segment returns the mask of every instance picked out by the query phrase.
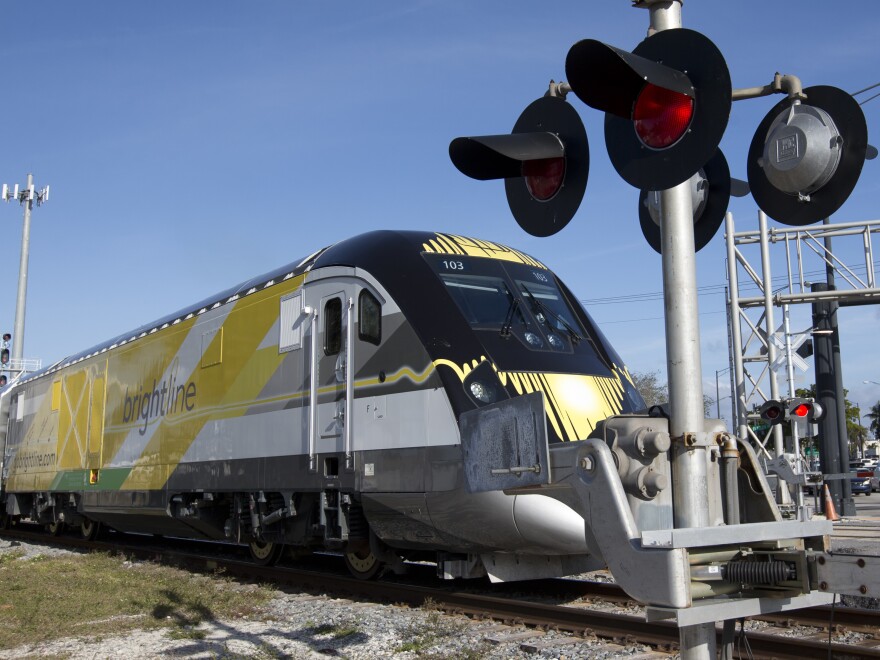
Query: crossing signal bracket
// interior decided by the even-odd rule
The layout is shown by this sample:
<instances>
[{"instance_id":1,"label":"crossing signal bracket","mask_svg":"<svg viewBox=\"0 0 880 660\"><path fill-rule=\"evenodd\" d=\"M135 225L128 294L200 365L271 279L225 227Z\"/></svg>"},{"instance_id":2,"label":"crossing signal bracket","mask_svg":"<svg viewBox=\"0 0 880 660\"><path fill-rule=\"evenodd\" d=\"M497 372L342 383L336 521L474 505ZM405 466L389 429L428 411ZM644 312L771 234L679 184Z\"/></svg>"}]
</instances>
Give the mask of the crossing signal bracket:
<instances>
[{"instance_id":1,"label":"crossing signal bracket","mask_svg":"<svg viewBox=\"0 0 880 660\"><path fill-rule=\"evenodd\" d=\"M785 225L800 226L814 223L829 217L841 207L856 185L868 152L867 127L863 112L851 95L835 87L816 86L803 89L807 100L798 102L786 99L774 106L761 122L751 142L748 154L747 174L753 197L758 206L770 217Z\"/></svg>"},{"instance_id":2,"label":"crossing signal bracket","mask_svg":"<svg viewBox=\"0 0 880 660\"><path fill-rule=\"evenodd\" d=\"M566 59L566 76L573 91L587 105L606 112L605 125L606 147L613 166L622 178L635 187L646 190L665 190L686 181L708 162L715 152L726 128L731 108L732 92L729 72L723 55L709 39L700 33L682 28L660 31L641 42L631 53L591 39L583 40L571 47Z\"/></svg>"},{"instance_id":3,"label":"crossing signal bracket","mask_svg":"<svg viewBox=\"0 0 880 660\"><path fill-rule=\"evenodd\" d=\"M576 109L559 97L545 96L531 103L519 117L510 134L455 138L449 146L450 158L458 170L472 178L480 180L504 179L507 198L512 214L522 229L535 236L544 237L557 233L574 217L585 192L589 170L589 151L586 131Z\"/></svg>"}]
</instances>

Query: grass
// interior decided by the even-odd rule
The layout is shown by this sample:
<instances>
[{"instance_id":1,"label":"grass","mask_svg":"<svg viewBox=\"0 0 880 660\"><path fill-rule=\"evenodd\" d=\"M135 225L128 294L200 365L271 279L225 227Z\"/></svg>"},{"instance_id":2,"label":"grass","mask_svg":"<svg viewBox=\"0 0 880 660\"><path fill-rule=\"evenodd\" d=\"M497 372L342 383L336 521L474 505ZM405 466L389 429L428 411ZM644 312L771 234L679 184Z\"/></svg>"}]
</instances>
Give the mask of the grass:
<instances>
[{"instance_id":1,"label":"grass","mask_svg":"<svg viewBox=\"0 0 880 660\"><path fill-rule=\"evenodd\" d=\"M260 606L271 598L271 591L263 587L239 584L226 578L195 574L157 564L125 562L125 558L99 553L23 559L14 553L0 554L0 650L70 636L104 637L136 629L169 628L169 634L179 638L199 639L203 634L195 628L204 621L225 618L238 618L259 614Z\"/></svg>"}]
</instances>

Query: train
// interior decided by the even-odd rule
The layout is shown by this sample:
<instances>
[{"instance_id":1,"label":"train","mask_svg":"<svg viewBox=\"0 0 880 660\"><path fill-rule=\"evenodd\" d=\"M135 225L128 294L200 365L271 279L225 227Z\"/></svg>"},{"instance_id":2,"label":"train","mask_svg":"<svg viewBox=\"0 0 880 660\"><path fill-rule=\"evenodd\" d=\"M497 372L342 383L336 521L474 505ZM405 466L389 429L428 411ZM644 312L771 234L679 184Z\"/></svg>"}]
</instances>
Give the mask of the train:
<instances>
[{"instance_id":1,"label":"train","mask_svg":"<svg viewBox=\"0 0 880 660\"><path fill-rule=\"evenodd\" d=\"M583 441L607 418L646 409L627 368L577 298L546 265L524 253L498 243L447 233L381 230L349 238L11 382L0 394L0 443L3 449L0 511L4 526L28 520L59 534L64 528L93 539L102 526L128 532L246 544L254 561L270 565L283 555L325 551L341 554L353 575L368 580L384 570L404 570L406 561L434 561L443 578L478 577L507 581L574 574L604 565L586 546L583 517L565 503L538 493L472 492L464 475L460 421L467 413L527 394L540 393L549 443Z\"/></svg>"}]
</instances>

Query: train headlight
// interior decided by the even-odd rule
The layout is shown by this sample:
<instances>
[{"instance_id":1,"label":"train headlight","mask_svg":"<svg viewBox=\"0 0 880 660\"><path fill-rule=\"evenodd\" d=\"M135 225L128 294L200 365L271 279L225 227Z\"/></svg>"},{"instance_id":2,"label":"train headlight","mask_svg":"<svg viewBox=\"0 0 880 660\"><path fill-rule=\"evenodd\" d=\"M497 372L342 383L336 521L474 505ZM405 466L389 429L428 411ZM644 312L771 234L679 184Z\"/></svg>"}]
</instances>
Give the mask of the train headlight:
<instances>
[{"instance_id":1,"label":"train headlight","mask_svg":"<svg viewBox=\"0 0 880 660\"><path fill-rule=\"evenodd\" d=\"M484 403L491 403L497 399L495 388L487 384L477 380L470 382L470 390L472 395L478 400Z\"/></svg>"},{"instance_id":2,"label":"train headlight","mask_svg":"<svg viewBox=\"0 0 880 660\"><path fill-rule=\"evenodd\" d=\"M506 391L499 381L493 365L488 361L482 361L479 365L472 369L463 381L463 389L471 400L478 406L495 403L502 399L508 398Z\"/></svg>"},{"instance_id":3,"label":"train headlight","mask_svg":"<svg viewBox=\"0 0 880 660\"><path fill-rule=\"evenodd\" d=\"M539 347L543 346L543 340L537 334L530 332L526 332L524 335L526 342L530 345L534 347Z\"/></svg>"},{"instance_id":4,"label":"train headlight","mask_svg":"<svg viewBox=\"0 0 880 660\"><path fill-rule=\"evenodd\" d=\"M564 343L556 334L551 334L548 338L549 344L555 349L560 349L564 348Z\"/></svg>"}]
</instances>

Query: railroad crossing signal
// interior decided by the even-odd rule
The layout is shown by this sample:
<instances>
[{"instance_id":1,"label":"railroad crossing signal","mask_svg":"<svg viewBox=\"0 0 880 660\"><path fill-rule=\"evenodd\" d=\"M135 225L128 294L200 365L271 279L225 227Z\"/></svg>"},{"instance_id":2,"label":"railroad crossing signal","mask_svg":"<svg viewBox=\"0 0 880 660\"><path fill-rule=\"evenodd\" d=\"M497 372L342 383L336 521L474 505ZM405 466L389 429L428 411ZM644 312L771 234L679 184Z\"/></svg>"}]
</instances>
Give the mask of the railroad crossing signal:
<instances>
[{"instance_id":1,"label":"railroad crossing signal","mask_svg":"<svg viewBox=\"0 0 880 660\"><path fill-rule=\"evenodd\" d=\"M788 91L787 98L776 105L761 122L751 142L747 162L748 184L731 179L728 166L718 147L727 126L733 98L730 76L724 57L710 39L692 29L664 29L643 40L630 52L589 38L578 42L568 51L565 66L568 83L555 86L563 94L567 86L585 104L605 112L605 143L612 164L623 180L640 189L639 212L641 229L652 248L660 252L659 197L656 193L690 180L694 214L694 248L699 251L714 236L723 220L731 194L742 196L750 191L759 207L777 221L791 225L806 225L828 217L846 201L858 179L865 159L874 157L877 151L867 144L867 125L858 103L848 94L834 87L774 87L771 91ZM526 108L509 135L455 138L450 145L450 157L457 168L470 177L482 180L503 178L511 211L523 230L536 236L549 236L561 230L574 216L584 195L589 169L588 138L576 111L558 95L542 97ZM751 98L760 94L739 94L737 98Z\"/></svg>"},{"instance_id":2,"label":"railroad crossing signal","mask_svg":"<svg viewBox=\"0 0 880 660\"><path fill-rule=\"evenodd\" d=\"M9 345L12 338L11 334L7 332L0 337L0 365L7 366L10 361L10 354Z\"/></svg>"},{"instance_id":3,"label":"railroad crossing signal","mask_svg":"<svg viewBox=\"0 0 880 660\"><path fill-rule=\"evenodd\" d=\"M725 131L731 107L732 91L729 73L725 60L715 45L701 33L685 29L671 29L659 32L645 39L631 53L592 39L580 41L570 49L566 59L566 75L573 91L587 105L606 112L605 125L606 148L613 165L622 178L635 187L646 190L662 190L671 188L689 179L712 158Z\"/></svg>"},{"instance_id":4,"label":"railroad crossing signal","mask_svg":"<svg viewBox=\"0 0 880 660\"><path fill-rule=\"evenodd\" d=\"M589 171L589 153L586 132L577 111L560 97L546 96L531 103L520 116L510 134L456 138L450 143L449 152L452 162L462 173L479 180L504 179L509 206L518 224L527 232L535 236L544 237L560 231L574 216L584 195Z\"/></svg>"},{"instance_id":5,"label":"railroad crossing signal","mask_svg":"<svg viewBox=\"0 0 880 660\"><path fill-rule=\"evenodd\" d=\"M756 203L770 217L784 224L798 226L810 224L828 217L840 208L855 187L868 151L866 122L860 106L850 94L834 87L816 86L803 89L804 100L785 99L772 108L759 125L749 148L747 170L750 187Z\"/></svg>"},{"instance_id":6,"label":"railroad crossing signal","mask_svg":"<svg viewBox=\"0 0 880 660\"><path fill-rule=\"evenodd\" d=\"M796 430L799 437L803 437L807 435L807 429L809 425L819 421L824 417L824 411L823 407L812 399L808 398L794 398L789 400L786 415L787 419L791 421Z\"/></svg>"},{"instance_id":7,"label":"railroad crossing signal","mask_svg":"<svg viewBox=\"0 0 880 660\"><path fill-rule=\"evenodd\" d=\"M731 181L729 168L726 160L720 149L716 149L714 156L696 173L689 180L694 216L694 247L696 252L702 249L713 237L723 222L731 194ZM660 214L660 191L641 191L638 210L641 229L650 246L660 254L661 251Z\"/></svg>"},{"instance_id":8,"label":"railroad crossing signal","mask_svg":"<svg viewBox=\"0 0 880 660\"><path fill-rule=\"evenodd\" d=\"M804 437L807 425L821 420L824 416L824 410L822 406L810 398L796 397L780 401L771 399L765 402L758 411L761 419L771 426L787 421L793 423L798 431L798 435Z\"/></svg>"},{"instance_id":9,"label":"railroad crossing signal","mask_svg":"<svg viewBox=\"0 0 880 660\"><path fill-rule=\"evenodd\" d=\"M786 408L780 401L770 399L764 403L759 410L760 418L772 426L782 423L785 419Z\"/></svg>"}]
</instances>

